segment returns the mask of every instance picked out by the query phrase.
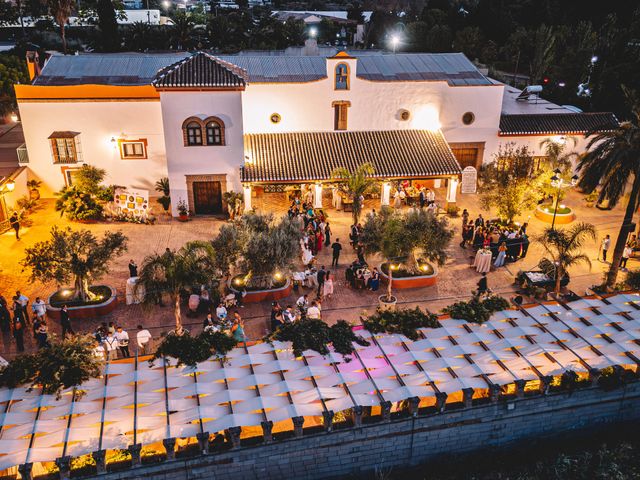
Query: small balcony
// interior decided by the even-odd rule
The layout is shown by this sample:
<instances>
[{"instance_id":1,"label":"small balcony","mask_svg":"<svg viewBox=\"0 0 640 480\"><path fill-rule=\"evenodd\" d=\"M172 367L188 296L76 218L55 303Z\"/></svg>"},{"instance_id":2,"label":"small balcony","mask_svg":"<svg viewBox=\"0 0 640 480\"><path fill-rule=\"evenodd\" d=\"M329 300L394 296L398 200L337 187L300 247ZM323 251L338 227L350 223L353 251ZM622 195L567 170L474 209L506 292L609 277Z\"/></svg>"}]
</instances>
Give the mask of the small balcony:
<instances>
[{"instance_id":1,"label":"small balcony","mask_svg":"<svg viewBox=\"0 0 640 480\"><path fill-rule=\"evenodd\" d=\"M17 147L16 151L17 153L18 161L20 164L24 164L29 163L29 159L28 152L26 146L27 145L23 143L23 144L18 147Z\"/></svg>"}]
</instances>

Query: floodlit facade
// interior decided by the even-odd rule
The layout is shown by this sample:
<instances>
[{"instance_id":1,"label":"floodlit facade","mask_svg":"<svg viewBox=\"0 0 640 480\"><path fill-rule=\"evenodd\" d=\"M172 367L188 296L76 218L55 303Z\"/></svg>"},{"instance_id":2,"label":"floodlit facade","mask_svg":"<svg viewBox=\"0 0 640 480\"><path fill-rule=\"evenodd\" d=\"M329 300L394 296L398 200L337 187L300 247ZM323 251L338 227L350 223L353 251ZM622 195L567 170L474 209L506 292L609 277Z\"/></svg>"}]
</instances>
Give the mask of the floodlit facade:
<instances>
[{"instance_id":1,"label":"floodlit facade","mask_svg":"<svg viewBox=\"0 0 640 480\"><path fill-rule=\"evenodd\" d=\"M102 376L63 392L60 398L22 387L0 389L0 473L13 473L21 465L36 474L58 459L90 455L99 463L104 461L105 453L125 448L138 458L142 447L172 450L200 442L203 450L216 435L223 435L231 446L239 446L242 438L263 437L270 443L274 434L289 432L301 437L303 428L314 427L331 431L334 424L362 425L363 418L388 420L391 414L433 415L447 410L533 395L545 395L559 387L562 374L570 371L582 379L596 380L604 368L615 367L637 373L640 355L640 295L619 294L602 299L587 298L561 305L555 301L497 312L482 326L441 316L438 328L419 330L419 338L414 342L401 335L371 334L363 329L355 332L370 342L368 346L358 346L350 362L332 350L326 357L310 350L295 358L288 343L258 343L233 349L224 360L212 358L192 368L172 366L160 359L152 367L144 360L106 362Z\"/></svg>"},{"instance_id":2,"label":"floodlit facade","mask_svg":"<svg viewBox=\"0 0 640 480\"><path fill-rule=\"evenodd\" d=\"M31 60L32 84L15 86L25 136L31 174L44 182L47 195L73 182L73 171L85 162L106 169L108 183L152 190L158 178L169 176L174 213L179 200L184 200L195 215L224 212L223 192L244 190L247 209L255 195L277 195L305 184L316 184L317 206L322 204L322 185L332 182L330 173L338 166L354 167L368 161L378 166L377 175L389 187L394 181L407 180L419 186L447 187L446 201L455 202L461 170L469 166L476 168L491 160L502 143L528 144L534 156L543 155L539 143L549 136L563 142L568 135L579 139L576 150L585 150L584 132L615 127L617 120L609 113L586 114L552 104L485 77L463 54L392 54L366 51L319 56L309 44L303 55L240 54L233 56L215 56L209 53L53 55L41 70ZM387 148L365 148L383 131ZM393 153L403 149L417 152L415 159L399 158ZM323 134L322 146L311 142L317 134ZM428 131L429 145L419 143ZM313 161L304 152L315 151Z\"/></svg>"}]
</instances>

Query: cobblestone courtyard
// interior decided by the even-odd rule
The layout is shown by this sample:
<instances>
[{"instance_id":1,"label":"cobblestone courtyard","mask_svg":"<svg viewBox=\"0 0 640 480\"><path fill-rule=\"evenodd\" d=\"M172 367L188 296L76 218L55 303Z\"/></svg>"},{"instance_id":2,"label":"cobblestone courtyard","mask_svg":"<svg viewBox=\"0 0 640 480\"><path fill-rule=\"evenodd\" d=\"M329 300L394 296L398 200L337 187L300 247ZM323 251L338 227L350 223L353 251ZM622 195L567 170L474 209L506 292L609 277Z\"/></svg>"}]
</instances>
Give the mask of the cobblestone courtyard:
<instances>
[{"instance_id":1,"label":"cobblestone courtyard","mask_svg":"<svg viewBox=\"0 0 640 480\"><path fill-rule=\"evenodd\" d=\"M128 238L128 252L113 262L109 274L101 282L117 288L119 305L111 316L95 321L74 321L74 329L79 332L92 331L100 321L113 321L133 333L137 324L143 324L157 338L173 327L173 308L142 305L125 306L124 289L128 273L127 264L131 258L140 264L145 256L154 252L163 252L166 248L177 249L189 240L211 240L225 221L211 217L197 217L185 224L162 216L157 224L149 226L123 223L105 223L86 225L68 222L53 210L53 200L44 200L30 218L31 225L21 229L21 241L16 241L12 231L0 236L0 291L9 300L18 288L33 301L37 295L46 298L56 287L52 284L29 283L29 274L20 265L25 248L48 238L51 226L70 226L75 229L87 228L99 235L108 230L121 230ZM440 270L437 286L395 291L400 305L411 307L417 305L435 312L455 301L469 297L480 276L470 266L472 250L459 248L461 219L453 218L449 220L456 233L449 249L450 258ZM356 257L348 242L348 231L351 220L351 214L328 209L334 239L339 237L344 247L340 268L334 271L336 282L334 295L322 304L323 319L329 323L342 319L358 323L359 316L376 308L379 292L353 290L345 285L344 267ZM598 231L598 241L586 247L593 267L581 266L571 271L570 289L582 295L586 288L600 281L607 264L596 260L600 238L609 233L615 241L623 213L621 206L609 212L585 207L582 194L570 192L564 202L576 210L577 220L594 224ZM532 241L527 257L488 274L490 288L506 297L514 291L514 278L519 270L534 268L542 255L542 249L533 239L546 225L531 215L528 232ZM251 304L239 310L246 322L246 332L251 340L259 339L268 331L270 302ZM469 210L473 219L481 212L485 218L492 218L491 212L480 211L478 195L459 195L458 205ZM1 356L10 358L15 354L15 344L9 336L4 335ZM183 322L197 332L202 328L202 318L185 318ZM331 262L330 251L325 248L318 254L319 264L329 266ZM293 303L301 292L294 292L282 304ZM50 321L50 331L60 333L60 325ZM638 261L632 258L627 266L631 269L638 267ZM378 207L377 201L372 201L365 211ZM27 349L33 348L33 339L26 338ZM437 199L444 199L444 189L439 189ZM264 202L257 202L258 209L269 208ZM527 214L515 220L523 223L529 218ZM369 263L378 265L379 259L368 259ZM302 291L314 294L308 288Z\"/></svg>"}]
</instances>

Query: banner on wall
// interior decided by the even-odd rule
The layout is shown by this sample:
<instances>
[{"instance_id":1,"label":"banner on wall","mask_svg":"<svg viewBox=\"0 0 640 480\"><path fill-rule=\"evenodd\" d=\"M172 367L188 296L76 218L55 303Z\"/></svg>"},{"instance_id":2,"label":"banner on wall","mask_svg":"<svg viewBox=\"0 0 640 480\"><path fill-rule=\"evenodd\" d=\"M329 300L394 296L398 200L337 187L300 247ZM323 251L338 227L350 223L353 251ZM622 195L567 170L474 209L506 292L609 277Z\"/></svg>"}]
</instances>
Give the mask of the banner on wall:
<instances>
[{"instance_id":1,"label":"banner on wall","mask_svg":"<svg viewBox=\"0 0 640 480\"><path fill-rule=\"evenodd\" d=\"M137 219L146 219L149 211L149 191L125 188L116 188L114 194L114 202L117 214L131 215Z\"/></svg>"}]
</instances>

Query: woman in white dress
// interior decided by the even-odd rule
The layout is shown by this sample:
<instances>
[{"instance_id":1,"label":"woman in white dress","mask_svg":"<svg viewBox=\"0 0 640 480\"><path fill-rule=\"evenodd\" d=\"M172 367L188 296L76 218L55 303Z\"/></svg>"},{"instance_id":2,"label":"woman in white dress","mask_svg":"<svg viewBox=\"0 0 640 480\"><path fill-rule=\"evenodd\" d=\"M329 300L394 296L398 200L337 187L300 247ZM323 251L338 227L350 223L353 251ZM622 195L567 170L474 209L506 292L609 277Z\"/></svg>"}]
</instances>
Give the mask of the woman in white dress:
<instances>
[{"instance_id":1,"label":"woman in white dress","mask_svg":"<svg viewBox=\"0 0 640 480\"><path fill-rule=\"evenodd\" d=\"M324 284L323 289L323 297L326 298L330 297L333 293L333 286L334 288L333 282L334 284L333 276L330 271L327 271L327 273Z\"/></svg>"}]
</instances>

